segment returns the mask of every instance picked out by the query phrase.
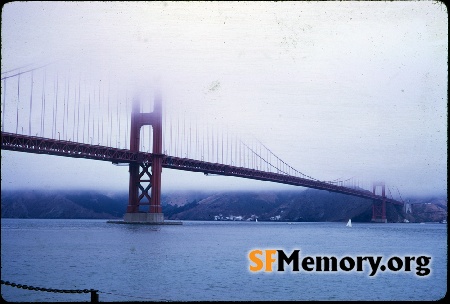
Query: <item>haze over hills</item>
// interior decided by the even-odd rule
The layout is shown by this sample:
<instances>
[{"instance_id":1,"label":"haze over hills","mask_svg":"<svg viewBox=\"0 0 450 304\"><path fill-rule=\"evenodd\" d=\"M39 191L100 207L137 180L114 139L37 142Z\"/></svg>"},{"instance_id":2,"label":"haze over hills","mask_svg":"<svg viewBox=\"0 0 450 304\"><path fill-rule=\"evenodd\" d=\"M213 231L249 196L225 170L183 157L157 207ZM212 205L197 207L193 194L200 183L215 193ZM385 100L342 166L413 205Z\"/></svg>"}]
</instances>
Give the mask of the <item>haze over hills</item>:
<instances>
[{"instance_id":1,"label":"haze over hills","mask_svg":"<svg viewBox=\"0 0 450 304\"><path fill-rule=\"evenodd\" d=\"M272 221L305 221L312 222L335 221L346 221L350 218L356 222L370 222L372 213L372 202L361 198L319 190L309 189L305 190L279 191L232 191L228 192L200 191L176 191L163 194L162 199L163 211L166 219L177 220L247 220ZM94 191L56 191L34 190L18 191L8 190L1 192L1 218L51 218L73 219L77 218L94 219L121 219L126 211L128 193L105 193ZM388 222L401 222L406 219L410 222L437 222L447 219L447 196L408 199L412 203L411 212L405 213L404 208L387 204Z\"/></svg>"}]
</instances>

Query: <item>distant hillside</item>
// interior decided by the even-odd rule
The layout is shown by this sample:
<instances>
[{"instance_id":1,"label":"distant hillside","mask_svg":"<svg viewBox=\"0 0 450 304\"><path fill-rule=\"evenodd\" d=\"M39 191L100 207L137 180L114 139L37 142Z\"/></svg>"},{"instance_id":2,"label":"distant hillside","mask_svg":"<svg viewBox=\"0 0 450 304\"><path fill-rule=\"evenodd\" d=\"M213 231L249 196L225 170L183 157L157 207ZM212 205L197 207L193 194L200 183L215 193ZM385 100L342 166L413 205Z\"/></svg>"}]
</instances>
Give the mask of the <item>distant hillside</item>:
<instances>
[{"instance_id":1,"label":"distant hillside","mask_svg":"<svg viewBox=\"0 0 450 304\"><path fill-rule=\"evenodd\" d=\"M216 192L208 191L189 191L183 190L185 191L177 191L166 193L162 193L161 198L161 204L164 205L182 206L190 203L194 201L198 201L215 193Z\"/></svg>"},{"instance_id":2,"label":"distant hillside","mask_svg":"<svg viewBox=\"0 0 450 304\"><path fill-rule=\"evenodd\" d=\"M107 219L123 217L126 206L123 202L100 193L89 191L40 191L31 190L27 191L1 191L1 214L2 218L46 218L50 219L54 218L81 219Z\"/></svg>"},{"instance_id":3,"label":"distant hillside","mask_svg":"<svg viewBox=\"0 0 450 304\"><path fill-rule=\"evenodd\" d=\"M311 189L306 190L280 191L237 191L233 192L193 191L176 191L163 194L162 199L163 211L165 218L175 220L253 220L257 217L259 221L306 221L310 222L325 221L346 221L350 218L356 222L370 222L372 214L372 201L346 195ZM123 218L128 202L128 193L103 193L92 191L1 191L1 218L53 218L114 219ZM408 199L412 204L411 213L404 213L403 208L387 204L388 222L401 222L406 219L411 222L437 222L447 218L447 197L431 197L419 199Z\"/></svg>"},{"instance_id":4,"label":"distant hillside","mask_svg":"<svg viewBox=\"0 0 450 304\"><path fill-rule=\"evenodd\" d=\"M220 193L209 196L201 200L196 200L181 208L176 208L164 212L168 219L178 220L189 219L204 220L227 219L241 218L245 220L257 218L261 221L277 220L282 221L306 221L310 222L325 221L345 221L351 218L355 221L367 222L371 220L372 212L372 201L346 195L317 190L310 189L302 191L255 191ZM394 207L388 206L389 222L395 222L402 217L402 210L398 210Z\"/></svg>"},{"instance_id":5,"label":"distant hillside","mask_svg":"<svg viewBox=\"0 0 450 304\"><path fill-rule=\"evenodd\" d=\"M410 200L411 206L411 213L406 213L405 218L411 221L418 222L433 222L442 221L443 219L447 219L448 214L447 203L447 198L442 198L436 197L438 198L414 199Z\"/></svg>"}]
</instances>

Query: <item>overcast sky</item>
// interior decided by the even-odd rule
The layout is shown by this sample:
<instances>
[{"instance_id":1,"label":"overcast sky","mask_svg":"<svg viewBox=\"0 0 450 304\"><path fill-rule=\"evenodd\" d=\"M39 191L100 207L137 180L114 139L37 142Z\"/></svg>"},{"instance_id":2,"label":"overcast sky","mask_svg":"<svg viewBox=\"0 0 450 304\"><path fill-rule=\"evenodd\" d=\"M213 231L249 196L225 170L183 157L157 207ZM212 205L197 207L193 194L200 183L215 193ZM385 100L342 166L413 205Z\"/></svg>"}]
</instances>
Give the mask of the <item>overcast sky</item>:
<instances>
[{"instance_id":1,"label":"overcast sky","mask_svg":"<svg viewBox=\"0 0 450 304\"><path fill-rule=\"evenodd\" d=\"M167 113L180 112L187 121L202 119L223 125L237 133L255 137L297 170L321 180L345 179L353 177L366 183L382 180L393 189L398 188L403 196L414 195L445 194L447 190L447 155L448 21L447 8L442 3L430 1L356 2L293 2L10 2L2 7L2 72L31 64L36 66L57 60L70 63L86 73L103 73L103 77L118 79L130 95L137 94L144 88L160 88ZM19 188L46 189L82 188L113 191L128 191L128 167L119 167L106 162L2 151L2 189ZM179 189L293 189L289 186L229 177L207 177L202 174L163 169L163 191Z\"/></svg>"}]
</instances>

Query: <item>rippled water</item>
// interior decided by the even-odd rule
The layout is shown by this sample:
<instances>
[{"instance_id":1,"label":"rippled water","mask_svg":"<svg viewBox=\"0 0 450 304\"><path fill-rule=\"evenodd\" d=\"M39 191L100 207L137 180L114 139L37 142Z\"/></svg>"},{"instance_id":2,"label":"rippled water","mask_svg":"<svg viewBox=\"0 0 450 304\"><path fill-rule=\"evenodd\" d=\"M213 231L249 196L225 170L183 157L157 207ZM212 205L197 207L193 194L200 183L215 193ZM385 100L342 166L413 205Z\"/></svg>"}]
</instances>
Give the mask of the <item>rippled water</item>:
<instances>
[{"instance_id":1,"label":"rippled water","mask_svg":"<svg viewBox=\"0 0 450 304\"><path fill-rule=\"evenodd\" d=\"M295 300L437 300L445 296L447 283L447 224L386 224L354 223L352 228L345 227L345 223L196 222L188 221L179 226L144 226L109 224L104 220L55 220L1 219L1 278L5 281L41 287L59 289L99 289L99 301L162 301ZM288 254L294 249L300 249L300 255L342 256L373 255L392 256L427 255L432 257L431 275L419 278L414 272L381 272L371 278L366 272L297 272L287 271L283 273L249 272L248 251L260 248L284 249ZM2 297L9 301L90 301L90 294L64 294L25 290L1 284Z\"/></svg>"}]
</instances>

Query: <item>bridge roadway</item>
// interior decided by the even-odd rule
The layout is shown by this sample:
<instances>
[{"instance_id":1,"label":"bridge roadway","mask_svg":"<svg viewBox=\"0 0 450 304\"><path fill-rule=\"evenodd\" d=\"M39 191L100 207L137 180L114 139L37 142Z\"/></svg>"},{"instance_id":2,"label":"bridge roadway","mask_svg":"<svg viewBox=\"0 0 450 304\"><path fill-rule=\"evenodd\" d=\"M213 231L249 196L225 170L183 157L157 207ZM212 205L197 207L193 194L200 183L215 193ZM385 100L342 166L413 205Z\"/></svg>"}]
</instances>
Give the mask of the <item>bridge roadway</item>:
<instances>
[{"instance_id":1,"label":"bridge roadway","mask_svg":"<svg viewBox=\"0 0 450 304\"><path fill-rule=\"evenodd\" d=\"M134 152L127 149L122 149L103 146L80 143L69 141L51 139L4 132L1 132L1 149L39 154L46 154L77 158L82 158L106 161L114 163L146 162L151 164L154 155L152 153L140 152ZM350 195L373 200L383 200L382 196L376 195L369 191L356 189L303 178L289 175L227 165L165 155L158 155L163 158L162 167L167 168L195 172L200 172L228 176L233 176L245 178L300 186ZM386 197L385 202L403 206L402 202Z\"/></svg>"}]
</instances>

